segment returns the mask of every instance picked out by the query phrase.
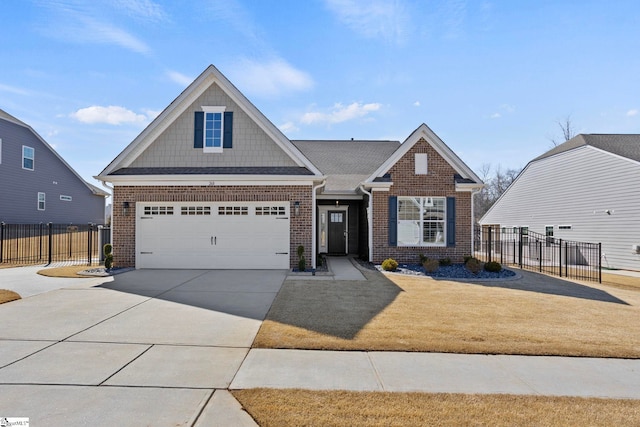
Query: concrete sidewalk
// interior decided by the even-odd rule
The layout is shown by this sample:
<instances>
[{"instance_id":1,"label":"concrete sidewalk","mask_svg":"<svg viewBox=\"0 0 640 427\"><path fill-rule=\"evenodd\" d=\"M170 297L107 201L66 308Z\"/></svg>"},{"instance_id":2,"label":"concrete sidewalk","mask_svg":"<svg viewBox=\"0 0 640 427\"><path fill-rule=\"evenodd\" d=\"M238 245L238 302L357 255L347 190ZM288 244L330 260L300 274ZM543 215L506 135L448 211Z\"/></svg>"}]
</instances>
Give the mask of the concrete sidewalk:
<instances>
[{"instance_id":1,"label":"concrete sidewalk","mask_svg":"<svg viewBox=\"0 0 640 427\"><path fill-rule=\"evenodd\" d=\"M551 357L446 354L438 353L369 352L251 349L231 384L230 389L263 388L296 388L320 390L332 390L449 393L482 394L507 394L640 399L640 360Z\"/></svg>"},{"instance_id":2,"label":"concrete sidewalk","mask_svg":"<svg viewBox=\"0 0 640 427\"><path fill-rule=\"evenodd\" d=\"M0 305L0 417L29 417L34 424L77 426L112 424L120 426L155 425L217 426L252 426L256 424L227 390L257 387L354 390L363 391L537 394L640 399L640 360L470 355L426 353L250 349L256 334L288 272L280 271L137 270L102 279L54 279L42 277L44 285L58 289ZM333 274L328 280L365 280L347 257L329 259ZM11 272L17 283L34 280L34 268Z\"/></svg>"}]
</instances>

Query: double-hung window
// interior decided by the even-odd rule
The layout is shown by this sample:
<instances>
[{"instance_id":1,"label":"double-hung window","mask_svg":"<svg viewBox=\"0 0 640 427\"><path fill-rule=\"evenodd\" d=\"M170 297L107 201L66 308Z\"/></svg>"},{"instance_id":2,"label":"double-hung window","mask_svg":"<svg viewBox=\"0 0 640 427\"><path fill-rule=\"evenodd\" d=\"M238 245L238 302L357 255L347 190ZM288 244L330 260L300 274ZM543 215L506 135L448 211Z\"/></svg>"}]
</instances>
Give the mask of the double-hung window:
<instances>
[{"instance_id":1,"label":"double-hung window","mask_svg":"<svg viewBox=\"0 0 640 427\"><path fill-rule=\"evenodd\" d=\"M37 209L41 211L44 211L46 206L45 207L46 201L46 194L43 192L38 192L37 201Z\"/></svg>"},{"instance_id":2,"label":"double-hung window","mask_svg":"<svg viewBox=\"0 0 640 427\"><path fill-rule=\"evenodd\" d=\"M223 118L225 107L203 107L204 115L204 129L203 152L218 153L223 151L224 122Z\"/></svg>"},{"instance_id":3,"label":"double-hung window","mask_svg":"<svg viewBox=\"0 0 640 427\"><path fill-rule=\"evenodd\" d=\"M398 218L397 241L398 246L446 246L446 224L447 220L446 209L446 197L398 197Z\"/></svg>"},{"instance_id":4,"label":"double-hung window","mask_svg":"<svg viewBox=\"0 0 640 427\"><path fill-rule=\"evenodd\" d=\"M26 146L22 146L22 168L28 170L34 170L34 162L35 152L34 148Z\"/></svg>"}]
</instances>

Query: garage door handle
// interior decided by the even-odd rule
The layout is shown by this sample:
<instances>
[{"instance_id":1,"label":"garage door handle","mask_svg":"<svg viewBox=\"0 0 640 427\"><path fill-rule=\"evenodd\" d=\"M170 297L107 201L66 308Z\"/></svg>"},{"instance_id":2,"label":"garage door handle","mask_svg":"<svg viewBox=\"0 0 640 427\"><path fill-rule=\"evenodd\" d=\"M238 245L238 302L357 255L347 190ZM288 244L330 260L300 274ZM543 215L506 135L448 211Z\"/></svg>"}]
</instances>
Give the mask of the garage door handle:
<instances>
[{"instance_id":1,"label":"garage door handle","mask_svg":"<svg viewBox=\"0 0 640 427\"><path fill-rule=\"evenodd\" d=\"M286 252L276 252L277 255L287 255L290 253Z\"/></svg>"}]
</instances>

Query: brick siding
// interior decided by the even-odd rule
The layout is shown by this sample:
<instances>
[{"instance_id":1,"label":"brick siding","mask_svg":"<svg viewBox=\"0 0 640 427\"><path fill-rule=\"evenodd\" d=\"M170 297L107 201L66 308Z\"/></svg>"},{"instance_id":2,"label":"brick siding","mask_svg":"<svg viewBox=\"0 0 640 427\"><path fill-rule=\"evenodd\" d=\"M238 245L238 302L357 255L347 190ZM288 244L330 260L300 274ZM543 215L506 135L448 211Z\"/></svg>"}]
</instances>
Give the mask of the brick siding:
<instances>
[{"instance_id":1,"label":"brick siding","mask_svg":"<svg viewBox=\"0 0 640 427\"><path fill-rule=\"evenodd\" d=\"M114 265L121 267L135 267L135 224L136 220L135 207L135 202L254 202L269 201L290 202L290 267L297 265L297 257L296 248L300 245L304 245L307 258L311 252L312 241L312 197L311 186L219 186L214 187L202 186L115 186L113 193L113 212L112 216ZM300 201L300 215L294 216L294 201ZM123 205L126 200L130 206L127 216L123 216Z\"/></svg>"},{"instance_id":2,"label":"brick siding","mask_svg":"<svg viewBox=\"0 0 640 427\"><path fill-rule=\"evenodd\" d=\"M374 222L373 227L373 263L380 263L385 259L390 257L399 262L418 262L420 253L435 259L449 257L454 262L461 262L465 255L470 255L471 249L471 192L456 192L454 179L455 169L430 145L422 138L389 171L393 184L388 192L374 190L373 195ZM388 243L388 198L393 195L397 196L430 197L456 197L456 245L452 247L391 247ZM428 153L428 175L415 175L415 164L414 157L415 153Z\"/></svg>"}]
</instances>

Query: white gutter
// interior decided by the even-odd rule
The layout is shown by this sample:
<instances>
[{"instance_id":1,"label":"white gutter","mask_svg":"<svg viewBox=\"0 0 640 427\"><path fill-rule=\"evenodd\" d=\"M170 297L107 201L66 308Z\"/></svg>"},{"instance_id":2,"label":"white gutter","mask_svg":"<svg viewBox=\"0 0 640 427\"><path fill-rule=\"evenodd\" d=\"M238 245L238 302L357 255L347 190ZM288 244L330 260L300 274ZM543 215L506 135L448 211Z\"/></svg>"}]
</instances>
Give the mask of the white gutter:
<instances>
[{"instance_id":1,"label":"white gutter","mask_svg":"<svg viewBox=\"0 0 640 427\"><path fill-rule=\"evenodd\" d=\"M326 185L326 179L316 186L312 188L312 251L311 249L312 256L312 269L316 270L317 264L317 248L316 244L317 236L317 231L316 227L317 221L316 196L316 190Z\"/></svg>"},{"instance_id":2,"label":"white gutter","mask_svg":"<svg viewBox=\"0 0 640 427\"><path fill-rule=\"evenodd\" d=\"M373 214L372 207L373 202L372 193L365 190L363 184L360 184L360 190L368 196L367 220L368 224L368 261L371 262L373 261L373 227L372 218Z\"/></svg>"}]
</instances>

